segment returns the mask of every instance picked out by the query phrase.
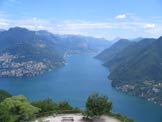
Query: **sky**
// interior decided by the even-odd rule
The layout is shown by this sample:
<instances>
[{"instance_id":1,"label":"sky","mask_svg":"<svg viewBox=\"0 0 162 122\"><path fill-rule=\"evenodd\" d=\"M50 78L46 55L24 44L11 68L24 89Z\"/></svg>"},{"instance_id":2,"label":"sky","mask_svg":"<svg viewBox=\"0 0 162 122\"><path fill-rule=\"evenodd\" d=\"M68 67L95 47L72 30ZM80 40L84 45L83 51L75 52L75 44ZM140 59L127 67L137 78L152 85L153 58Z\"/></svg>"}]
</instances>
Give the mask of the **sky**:
<instances>
[{"instance_id":1,"label":"sky","mask_svg":"<svg viewBox=\"0 0 162 122\"><path fill-rule=\"evenodd\" d=\"M15 26L27 28L31 30L46 30L53 33L58 34L73 34L91 36L105 38L111 40L118 37L123 38L127 38L148 37L152 37L157 38L162 35L162 0L0 0L0 29L8 29Z\"/></svg>"}]
</instances>

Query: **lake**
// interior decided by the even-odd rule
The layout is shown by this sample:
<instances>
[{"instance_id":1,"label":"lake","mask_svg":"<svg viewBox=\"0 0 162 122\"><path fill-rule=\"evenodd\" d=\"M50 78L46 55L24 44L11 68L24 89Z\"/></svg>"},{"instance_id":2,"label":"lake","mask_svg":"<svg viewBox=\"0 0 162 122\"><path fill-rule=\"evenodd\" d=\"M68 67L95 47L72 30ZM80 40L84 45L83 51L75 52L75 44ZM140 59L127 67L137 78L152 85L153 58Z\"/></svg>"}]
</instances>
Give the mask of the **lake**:
<instances>
[{"instance_id":1,"label":"lake","mask_svg":"<svg viewBox=\"0 0 162 122\"><path fill-rule=\"evenodd\" d=\"M162 122L162 107L159 106L140 98L128 95L117 90L112 87L107 77L109 72L107 68L102 65L102 62L94 58L93 59L94 55L88 55L81 54L77 55L74 55L66 58L68 65L61 67L50 72L47 72L41 75L34 77L10 78L0 78L0 88L8 91L14 95L22 94L26 96L31 100L36 100L46 98L51 98L56 101L69 101L73 105L84 109L86 99L91 93L97 92L101 94L108 95L109 99L113 102L113 112L119 112L133 118L138 122Z\"/></svg>"}]
</instances>

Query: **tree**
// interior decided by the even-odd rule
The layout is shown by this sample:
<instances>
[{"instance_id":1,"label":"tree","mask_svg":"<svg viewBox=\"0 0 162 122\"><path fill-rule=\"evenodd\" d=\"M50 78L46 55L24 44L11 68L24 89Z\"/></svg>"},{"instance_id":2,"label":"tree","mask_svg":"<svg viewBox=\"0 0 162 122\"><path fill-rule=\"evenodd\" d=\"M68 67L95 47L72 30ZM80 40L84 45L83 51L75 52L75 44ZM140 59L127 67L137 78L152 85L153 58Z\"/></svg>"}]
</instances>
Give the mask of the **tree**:
<instances>
[{"instance_id":1,"label":"tree","mask_svg":"<svg viewBox=\"0 0 162 122\"><path fill-rule=\"evenodd\" d=\"M58 108L58 104L56 103L51 99L43 99L45 100L41 100L32 102L32 105L41 109L40 111L40 115L41 114L49 112L53 112L57 110Z\"/></svg>"},{"instance_id":2,"label":"tree","mask_svg":"<svg viewBox=\"0 0 162 122\"><path fill-rule=\"evenodd\" d=\"M112 102L109 101L107 96L102 96L96 93L88 97L86 104L86 112L87 116L97 116L110 113L110 112L112 109Z\"/></svg>"},{"instance_id":3,"label":"tree","mask_svg":"<svg viewBox=\"0 0 162 122\"><path fill-rule=\"evenodd\" d=\"M21 122L26 121L30 119L34 116L34 114L38 112L40 109L31 105L29 101L28 102L27 98L21 95L20 96L16 96L8 98L7 98L3 101L0 103L0 122Z\"/></svg>"},{"instance_id":4,"label":"tree","mask_svg":"<svg viewBox=\"0 0 162 122\"><path fill-rule=\"evenodd\" d=\"M69 110L73 110L73 108L68 102L64 101L65 102L60 102L58 105L58 110L61 111Z\"/></svg>"},{"instance_id":5,"label":"tree","mask_svg":"<svg viewBox=\"0 0 162 122\"><path fill-rule=\"evenodd\" d=\"M69 113L67 112L71 113L72 112L77 113L81 113L82 111L82 110L76 107L75 108L71 106L68 102L65 101L61 102L55 102L51 99L43 99L45 100L41 100L32 102L32 105L41 109L41 112L40 110L38 116L50 115L54 113Z\"/></svg>"},{"instance_id":6,"label":"tree","mask_svg":"<svg viewBox=\"0 0 162 122\"><path fill-rule=\"evenodd\" d=\"M5 91L1 89L0 90L0 102L1 102L5 99L12 96L11 94L6 91Z\"/></svg>"}]
</instances>

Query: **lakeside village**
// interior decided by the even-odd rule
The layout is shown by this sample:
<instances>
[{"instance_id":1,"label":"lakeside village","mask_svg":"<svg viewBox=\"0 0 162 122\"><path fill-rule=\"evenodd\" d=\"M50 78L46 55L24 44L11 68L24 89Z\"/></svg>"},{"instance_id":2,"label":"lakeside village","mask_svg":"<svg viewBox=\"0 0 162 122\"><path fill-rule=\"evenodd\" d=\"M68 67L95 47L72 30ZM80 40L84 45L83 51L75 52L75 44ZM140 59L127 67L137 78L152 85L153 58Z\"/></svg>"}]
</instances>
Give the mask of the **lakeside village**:
<instances>
[{"instance_id":1,"label":"lakeside village","mask_svg":"<svg viewBox=\"0 0 162 122\"><path fill-rule=\"evenodd\" d=\"M46 71L50 71L55 67L50 67L48 63L35 61L26 61L16 62L16 59L19 59L20 57L13 55L12 55L8 53L3 53L5 54L0 55L0 77L12 77L31 76L35 76L41 74ZM132 83L119 85L115 86L117 89L122 91L131 95L138 96L142 98L144 98L155 103L156 104L160 104L162 107L162 84L161 82L153 81L143 81L145 82L141 82L141 84L134 82ZM56 65L60 65L62 64L67 65L67 63L63 61L64 62L60 62L60 64L54 64ZM64 57L67 57L71 55L69 53L65 53ZM48 62L47 60L46 62Z\"/></svg>"},{"instance_id":2,"label":"lakeside village","mask_svg":"<svg viewBox=\"0 0 162 122\"><path fill-rule=\"evenodd\" d=\"M0 55L0 77L13 77L30 76L35 76L44 72L48 70L48 71L52 70L45 62L31 61L26 61L16 62L15 60L19 58L18 56L11 55L7 53ZM65 62L61 62L59 63L63 63Z\"/></svg>"},{"instance_id":3,"label":"lakeside village","mask_svg":"<svg viewBox=\"0 0 162 122\"><path fill-rule=\"evenodd\" d=\"M134 83L134 82L131 84L125 84L116 86L117 89L122 91L123 92L130 94L130 95L139 96L139 97L147 99L148 101L152 101L155 104L160 104L162 107L162 82L152 81L147 81L149 80L142 82L141 84L137 83Z\"/></svg>"}]
</instances>

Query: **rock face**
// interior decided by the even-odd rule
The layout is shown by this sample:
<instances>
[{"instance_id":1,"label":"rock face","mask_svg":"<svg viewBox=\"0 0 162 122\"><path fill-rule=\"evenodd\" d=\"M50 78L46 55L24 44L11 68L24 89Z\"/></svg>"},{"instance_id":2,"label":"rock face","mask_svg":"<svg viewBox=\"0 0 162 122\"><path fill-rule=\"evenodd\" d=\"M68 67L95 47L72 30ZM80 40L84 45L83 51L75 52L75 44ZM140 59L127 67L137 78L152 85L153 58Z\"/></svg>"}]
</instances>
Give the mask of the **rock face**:
<instances>
[{"instance_id":1,"label":"rock face","mask_svg":"<svg viewBox=\"0 0 162 122\"><path fill-rule=\"evenodd\" d=\"M161 37L157 39L144 39L138 42L132 42L128 45L123 48L118 52L110 56L110 52L101 52L108 57L104 58L100 58L101 53L96 57L104 61L104 65L109 67L110 69L110 73L109 77L112 81L112 85L118 89L128 93L132 95L134 95L142 97L154 102L155 103L162 104L162 85L161 87L162 79L162 54L161 56L162 50L162 37ZM106 50L110 50L114 45L108 49Z\"/></svg>"}]
</instances>

